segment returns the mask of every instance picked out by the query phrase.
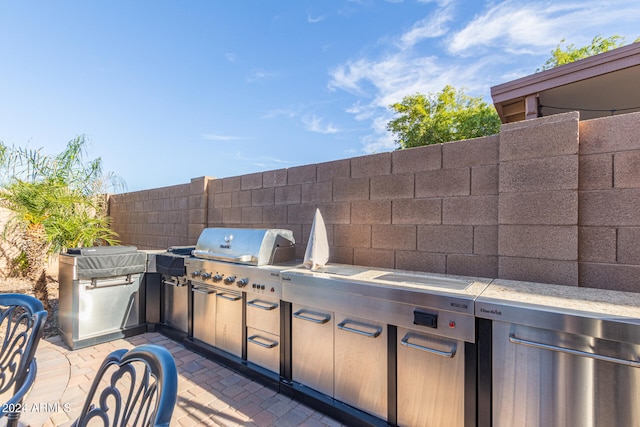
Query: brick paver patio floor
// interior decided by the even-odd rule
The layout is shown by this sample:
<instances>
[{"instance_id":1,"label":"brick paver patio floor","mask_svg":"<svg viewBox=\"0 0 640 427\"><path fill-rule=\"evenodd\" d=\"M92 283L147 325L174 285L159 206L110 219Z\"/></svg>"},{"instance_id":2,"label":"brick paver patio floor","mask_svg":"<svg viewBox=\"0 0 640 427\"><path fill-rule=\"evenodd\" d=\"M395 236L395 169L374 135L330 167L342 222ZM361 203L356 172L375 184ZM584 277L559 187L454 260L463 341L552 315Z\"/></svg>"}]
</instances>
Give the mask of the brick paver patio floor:
<instances>
[{"instance_id":1,"label":"brick paver patio floor","mask_svg":"<svg viewBox=\"0 0 640 427\"><path fill-rule=\"evenodd\" d=\"M76 419L95 373L107 354L116 349L129 348L146 343L151 343L164 346L173 354L179 373L179 387L177 403L172 418L172 426L307 426L311 427L340 426L338 422L306 406L252 380L226 367L189 350L182 345L158 333L146 333L141 335L71 351L58 336L41 340L37 353L38 372L36 381L25 402L25 410L20 419L21 426L68 426ZM6 418L2 418L0 425L6 424Z\"/></svg>"}]
</instances>

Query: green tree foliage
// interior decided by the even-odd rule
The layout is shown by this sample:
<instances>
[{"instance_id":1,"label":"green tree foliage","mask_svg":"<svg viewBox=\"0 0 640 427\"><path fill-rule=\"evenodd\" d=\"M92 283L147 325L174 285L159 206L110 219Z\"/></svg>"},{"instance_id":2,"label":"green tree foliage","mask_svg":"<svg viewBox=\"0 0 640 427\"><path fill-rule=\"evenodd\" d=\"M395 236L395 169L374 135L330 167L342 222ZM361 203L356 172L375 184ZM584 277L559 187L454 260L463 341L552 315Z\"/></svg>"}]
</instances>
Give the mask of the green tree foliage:
<instances>
[{"instance_id":1,"label":"green tree foliage","mask_svg":"<svg viewBox=\"0 0 640 427\"><path fill-rule=\"evenodd\" d=\"M621 47L625 44L625 38L619 35L615 35L605 38L600 35L594 37L589 45L581 47L576 47L572 43L563 48L559 45L551 52L551 56L540 69L535 71L540 71L547 70L585 58L609 51L613 49ZM640 42L639 38L633 42ZM561 43L565 42L564 38Z\"/></svg>"},{"instance_id":2,"label":"green tree foliage","mask_svg":"<svg viewBox=\"0 0 640 427\"><path fill-rule=\"evenodd\" d=\"M463 90L457 90L447 84L440 93L426 95L418 93L403 98L402 102L389 106L398 116L387 124L387 129L393 133L396 141L402 149L426 145L436 144L491 135L499 132L501 122L494 107L486 103L480 97L471 97L465 94Z\"/></svg>"},{"instance_id":3,"label":"green tree foliage","mask_svg":"<svg viewBox=\"0 0 640 427\"><path fill-rule=\"evenodd\" d=\"M5 226L4 235L16 237L20 244L21 258L26 260L26 275L34 284L34 294L49 308L45 268L48 255L61 252L64 248L117 243L117 235L109 227L109 219L106 214L106 201L105 194L109 188L120 185L115 176L102 173L101 160L84 161L84 137L78 137L68 143L66 149L56 156L46 156L39 150L0 146L1 173L0 178L0 206L11 212L11 218Z\"/></svg>"}]
</instances>

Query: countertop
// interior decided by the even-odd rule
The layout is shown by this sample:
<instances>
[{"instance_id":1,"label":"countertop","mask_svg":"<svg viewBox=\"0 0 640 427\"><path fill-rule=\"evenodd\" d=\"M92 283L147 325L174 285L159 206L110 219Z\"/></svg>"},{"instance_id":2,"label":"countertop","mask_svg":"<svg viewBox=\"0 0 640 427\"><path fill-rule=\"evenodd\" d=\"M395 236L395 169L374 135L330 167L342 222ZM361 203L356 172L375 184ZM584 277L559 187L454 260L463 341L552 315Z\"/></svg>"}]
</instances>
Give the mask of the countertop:
<instances>
[{"instance_id":1,"label":"countertop","mask_svg":"<svg viewBox=\"0 0 640 427\"><path fill-rule=\"evenodd\" d=\"M640 319L640 294L636 293L557 285L496 279L482 292L476 302L478 305L490 303L494 305L499 304L524 306L532 308L559 310L565 312L581 312L585 314L594 314L605 316Z\"/></svg>"}]
</instances>

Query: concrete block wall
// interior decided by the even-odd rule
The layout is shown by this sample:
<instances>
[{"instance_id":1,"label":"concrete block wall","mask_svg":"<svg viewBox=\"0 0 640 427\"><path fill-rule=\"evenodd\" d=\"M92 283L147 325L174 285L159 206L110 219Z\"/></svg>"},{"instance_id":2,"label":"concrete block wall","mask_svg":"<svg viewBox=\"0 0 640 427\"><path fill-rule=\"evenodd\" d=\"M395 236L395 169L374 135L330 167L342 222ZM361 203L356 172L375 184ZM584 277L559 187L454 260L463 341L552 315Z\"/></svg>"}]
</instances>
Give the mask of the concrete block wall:
<instances>
[{"instance_id":1,"label":"concrete block wall","mask_svg":"<svg viewBox=\"0 0 640 427\"><path fill-rule=\"evenodd\" d=\"M547 283L556 283L575 286L579 285L578 270L578 180L579 150L578 113L570 113L504 125L500 132L499 212L498 219L499 237L499 277Z\"/></svg>"},{"instance_id":2,"label":"concrete block wall","mask_svg":"<svg viewBox=\"0 0 640 427\"><path fill-rule=\"evenodd\" d=\"M587 287L640 292L640 112L580 122L580 129L579 230L579 263L580 285Z\"/></svg>"},{"instance_id":3,"label":"concrete block wall","mask_svg":"<svg viewBox=\"0 0 640 427\"><path fill-rule=\"evenodd\" d=\"M320 210L328 230L331 262L456 274L472 274L493 278L497 273L497 182L498 136L493 136L454 144L423 147L243 176L213 180L209 186L209 227L270 227L293 229L297 243L298 257L303 258L316 208Z\"/></svg>"},{"instance_id":4,"label":"concrete block wall","mask_svg":"<svg viewBox=\"0 0 640 427\"><path fill-rule=\"evenodd\" d=\"M219 179L204 177L193 179L189 184L111 196L110 207L114 229L120 233L123 243L161 250L169 246L195 244L203 227L287 228L294 231L299 259L303 257L316 208L322 213L327 227L332 262L441 273L501 278L640 292L640 253L636 237L640 237L640 136L640 113L580 122L576 112L505 125L497 136L423 147Z\"/></svg>"},{"instance_id":5,"label":"concrete block wall","mask_svg":"<svg viewBox=\"0 0 640 427\"><path fill-rule=\"evenodd\" d=\"M177 246L193 244L206 225L207 209L207 197L206 186L210 180L206 177L192 179L191 184L185 184L121 194L111 195L109 199L109 214L112 220L112 228L118 233L122 244L136 246L140 249L165 249L171 246Z\"/></svg>"}]
</instances>

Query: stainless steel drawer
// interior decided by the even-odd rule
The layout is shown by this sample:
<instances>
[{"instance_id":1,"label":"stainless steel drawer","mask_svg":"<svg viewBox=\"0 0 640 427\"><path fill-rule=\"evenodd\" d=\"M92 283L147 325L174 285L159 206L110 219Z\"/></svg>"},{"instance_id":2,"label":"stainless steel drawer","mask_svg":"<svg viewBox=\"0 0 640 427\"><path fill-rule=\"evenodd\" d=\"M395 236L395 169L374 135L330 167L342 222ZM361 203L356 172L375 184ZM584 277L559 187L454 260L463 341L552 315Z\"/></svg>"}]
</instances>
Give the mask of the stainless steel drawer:
<instances>
[{"instance_id":1,"label":"stainless steel drawer","mask_svg":"<svg viewBox=\"0 0 640 427\"><path fill-rule=\"evenodd\" d=\"M246 318L247 326L259 329L276 335L280 335L280 316L279 301L262 297L253 297L248 298L246 305Z\"/></svg>"},{"instance_id":2,"label":"stainless steel drawer","mask_svg":"<svg viewBox=\"0 0 640 427\"><path fill-rule=\"evenodd\" d=\"M256 329L247 327L247 360L269 370L278 373L280 368L280 339L278 335L272 334Z\"/></svg>"}]
</instances>

